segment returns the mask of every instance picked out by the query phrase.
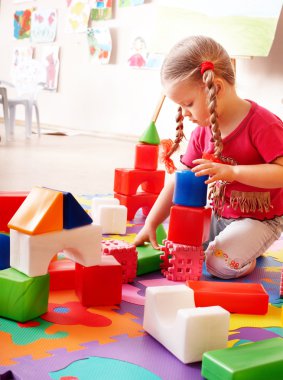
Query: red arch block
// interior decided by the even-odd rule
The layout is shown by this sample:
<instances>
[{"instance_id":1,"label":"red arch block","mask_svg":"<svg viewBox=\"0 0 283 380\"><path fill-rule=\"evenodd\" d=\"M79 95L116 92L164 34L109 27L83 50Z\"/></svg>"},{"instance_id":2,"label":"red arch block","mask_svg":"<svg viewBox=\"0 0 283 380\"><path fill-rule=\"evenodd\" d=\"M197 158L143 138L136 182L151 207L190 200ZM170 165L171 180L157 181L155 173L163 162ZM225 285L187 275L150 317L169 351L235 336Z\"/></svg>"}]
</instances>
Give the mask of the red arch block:
<instances>
[{"instance_id":1,"label":"red arch block","mask_svg":"<svg viewBox=\"0 0 283 380\"><path fill-rule=\"evenodd\" d=\"M136 194L139 186L141 185L143 191L150 193L159 194L162 189L164 185L165 171L161 170L143 170L137 169L117 168L115 169L114 188L114 192L125 195L132 195Z\"/></svg>"},{"instance_id":2,"label":"red arch block","mask_svg":"<svg viewBox=\"0 0 283 380\"><path fill-rule=\"evenodd\" d=\"M132 220L135 216L136 212L141 208L143 209L143 215L147 215L155 202L158 196L158 194L145 193L140 193L132 195L125 195L116 193L114 196L115 198L119 199L121 205L123 205L127 207L127 220Z\"/></svg>"}]
</instances>

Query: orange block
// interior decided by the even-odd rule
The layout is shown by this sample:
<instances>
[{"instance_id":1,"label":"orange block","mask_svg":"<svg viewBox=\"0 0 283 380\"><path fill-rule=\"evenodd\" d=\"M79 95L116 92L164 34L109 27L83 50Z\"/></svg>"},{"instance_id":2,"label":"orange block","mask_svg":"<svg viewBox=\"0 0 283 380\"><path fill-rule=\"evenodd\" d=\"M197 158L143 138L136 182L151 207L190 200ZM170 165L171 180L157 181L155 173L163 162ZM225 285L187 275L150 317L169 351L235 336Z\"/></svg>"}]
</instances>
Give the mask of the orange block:
<instances>
[{"instance_id":1,"label":"orange block","mask_svg":"<svg viewBox=\"0 0 283 380\"><path fill-rule=\"evenodd\" d=\"M46 188L34 187L25 200L9 222L8 227L30 235L40 234L64 229L63 228L63 193L58 191Z\"/></svg>"}]
</instances>

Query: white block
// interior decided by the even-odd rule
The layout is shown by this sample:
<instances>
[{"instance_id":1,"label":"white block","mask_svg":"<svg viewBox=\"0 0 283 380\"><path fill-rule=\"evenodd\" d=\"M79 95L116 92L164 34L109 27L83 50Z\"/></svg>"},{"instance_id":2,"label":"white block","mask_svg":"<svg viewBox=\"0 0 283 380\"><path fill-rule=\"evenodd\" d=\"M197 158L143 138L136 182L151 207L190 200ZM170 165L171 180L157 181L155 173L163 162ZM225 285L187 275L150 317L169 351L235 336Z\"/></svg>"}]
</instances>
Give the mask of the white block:
<instances>
[{"instance_id":1,"label":"white block","mask_svg":"<svg viewBox=\"0 0 283 380\"><path fill-rule=\"evenodd\" d=\"M51 260L58 252L63 252L66 257L82 265L87 266L97 265L101 263L101 245L102 237L101 226L90 224L85 226L76 228L35 235L28 235L12 229L10 231L10 266L31 277L41 276L48 273L48 267Z\"/></svg>"},{"instance_id":2,"label":"white block","mask_svg":"<svg viewBox=\"0 0 283 380\"><path fill-rule=\"evenodd\" d=\"M119 205L120 203L118 199L113 197L96 197L92 199L91 208L91 216L95 223L96 224L100 224L96 221L98 210L98 208L103 205Z\"/></svg>"},{"instance_id":3,"label":"white block","mask_svg":"<svg viewBox=\"0 0 283 380\"><path fill-rule=\"evenodd\" d=\"M127 207L120 205L99 205L97 212L97 216L95 222L100 225L101 225L103 234L126 234L127 216Z\"/></svg>"},{"instance_id":4,"label":"white block","mask_svg":"<svg viewBox=\"0 0 283 380\"><path fill-rule=\"evenodd\" d=\"M194 291L185 285L150 287L146 288L146 294L143 326L145 330L163 345L182 362L186 364L201 361L203 353L210 350L226 348L228 339L229 323L230 313L219 306L196 308L194 302Z\"/></svg>"}]
</instances>

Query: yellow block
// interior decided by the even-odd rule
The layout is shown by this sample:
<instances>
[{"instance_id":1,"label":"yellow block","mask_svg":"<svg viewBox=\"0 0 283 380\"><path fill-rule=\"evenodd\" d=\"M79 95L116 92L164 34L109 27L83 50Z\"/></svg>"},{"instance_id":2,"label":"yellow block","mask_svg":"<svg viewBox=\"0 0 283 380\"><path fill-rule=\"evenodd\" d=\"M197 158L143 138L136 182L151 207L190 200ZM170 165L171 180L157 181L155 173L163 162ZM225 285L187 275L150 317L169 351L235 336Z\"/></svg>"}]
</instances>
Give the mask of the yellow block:
<instances>
[{"instance_id":1,"label":"yellow block","mask_svg":"<svg viewBox=\"0 0 283 380\"><path fill-rule=\"evenodd\" d=\"M8 227L30 235L40 234L63 229L63 193L55 190L44 188L34 187L20 207L16 212L8 224Z\"/></svg>"}]
</instances>

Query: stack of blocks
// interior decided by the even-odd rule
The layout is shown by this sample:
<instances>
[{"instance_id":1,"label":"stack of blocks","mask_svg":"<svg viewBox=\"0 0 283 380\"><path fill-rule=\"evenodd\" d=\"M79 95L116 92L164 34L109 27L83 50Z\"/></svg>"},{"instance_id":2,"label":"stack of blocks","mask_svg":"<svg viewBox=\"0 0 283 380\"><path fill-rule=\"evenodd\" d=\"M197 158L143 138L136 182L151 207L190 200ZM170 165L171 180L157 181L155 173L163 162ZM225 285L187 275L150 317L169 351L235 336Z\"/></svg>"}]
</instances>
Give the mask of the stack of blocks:
<instances>
[{"instance_id":1,"label":"stack of blocks","mask_svg":"<svg viewBox=\"0 0 283 380\"><path fill-rule=\"evenodd\" d=\"M176 176L175 189L173 199L173 205L170 212L170 219L168 233L168 240L164 240L164 246L162 249L164 253L160 258L163 260L162 271L165 277L170 280L176 281L199 280L201 275L204 256L202 245L208 238L211 218L211 208L206 207L207 197L207 185L203 182L208 178L204 176L200 177L196 177L194 173L189 170L181 170L176 172Z\"/></svg>"},{"instance_id":2,"label":"stack of blocks","mask_svg":"<svg viewBox=\"0 0 283 380\"><path fill-rule=\"evenodd\" d=\"M50 275L48 271L50 261L60 252L75 262L75 290L81 303L85 306L110 305L121 302L122 278L121 266L113 256L106 257L102 256L101 249L102 232L100 226L92 224L92 220L71 194L45 188L35 187L31 191L14 215L8 224L10 231L10 268L0 271L0 315L20 322L24 322L39 316L47 311Z\"/></svg>"},{"instance_id":3,"label":"stack of blocks","mask_svg":"<svg viewBox=\"0 0 283 380\"><path fill-rule=\"evenodd\" d=\"M165 171L157 169L158 165L159 148L160 140L154 123L153 122L141 138L136 146L135 157L135 165L134 169L119 168L115 169L114 188L115 198L119 199L121 205L127 206L127 219L132 220L139 209L142 208L143 214L147 215L157 198L164 185Z\"/></svg>"}]
</instances>

